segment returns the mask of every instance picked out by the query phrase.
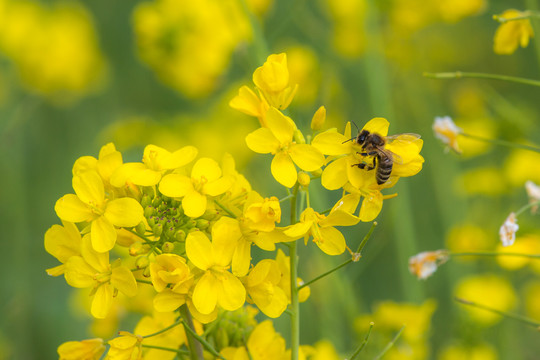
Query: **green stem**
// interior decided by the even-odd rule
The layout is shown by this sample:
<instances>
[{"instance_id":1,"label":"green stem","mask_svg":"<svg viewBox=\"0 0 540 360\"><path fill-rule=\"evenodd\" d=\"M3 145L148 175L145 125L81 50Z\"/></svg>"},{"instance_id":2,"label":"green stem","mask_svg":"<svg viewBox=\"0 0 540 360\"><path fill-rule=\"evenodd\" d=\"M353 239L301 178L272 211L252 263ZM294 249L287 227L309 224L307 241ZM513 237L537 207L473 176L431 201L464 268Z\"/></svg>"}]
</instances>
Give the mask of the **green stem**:
<instances>
[{"instance_id":1,"label":"green stem","mask_svg":"<svg viewBox=\"0 0 540 360\"><path fill-rule=\"evenodd\" d=\"M290 270L291 302L290 312L291 310L291 360L298 360L299 356L300 319L299 308L299 288L297 283L298 271L297 246L297 241L294 241L289 244ZM297 211L298 189L298 184L296 184L293 191L293 196L291 199L291 217L290 222L293 226L297 221Z\"/></svg>"},{"instance_id":2,"label":"green stem","mask_svg":"<svg viewBox=\"0 0 540 360\"><path fill-rule=\"evenodd\" d=\"M161 250L156 248L156 244L157 245L159 241L153 241L146 237L147 236L142 235L131 229L127 228L124 228L128 231L137 236L143 240L144 240L147 245L151 246L151 250L156 250L157 252L161 252Z\"/></svg>"},{"instance_id":3,"label":"green stem","mask_svg":"<svg viewBox=\"0 0 540 360\"><path fill-rule=\"evenodd\" d=\"M497 252L490 252L487 251L483 252L470 252L452 253L448 253L449 256L505 256L522 257L534 259L540 259L540 254L531 254L519 253Z\"/></svg>"},{"instance_id":4,"label":"green stem","mask_svg":"<svg viewBox=\"0 0 540 360\"><path fill-rule=\"evenodd\" d=\"M188 355L189 353L189 351L178 349L169 348L160 346L142 344L142 347L146 348L155 349L172 352L174 352L180 355Z\"/></svg>"},{"instance_id":5,"label":"green stem","mask_svg":"<svg viewBox=\"0 0 540 360\"><path fill-rule=\"evenodd\" d=\"M163 329L151 334L143 336L143 338L147 338L159 335L179 325L183 323L182 320L178 320L178 321Z\"/></svg>"},{"instance_id":6,"label":"green stem","mask_svg":"<svg viewBox=\"0 0 540 360\"><path fill-rule=\"evenodd\" d=\"M305 287L327 276L349 264L352 262L358 261L361 256L361 252L366 244L368 240L371 236L375 227L377 226L377 222L373 222L372 226L360 244L356 252L351 259L349 259L341 264L305 283L298 287L298 291Z\"/></svg>"},{"instance_id":7,"label":"green stem","mask_svg":"<svg viewBox=\"0 0 540 360\"><path fill-rule=\"evenodd\" d=\"M370 324L370 327L366 336L364 340L356 350L351 356L349 360L354 360L362 350L365 346L367 343L374 324L372 321Z\"/></svg>"},{"instance_id":8,"label":"green stem","mask_svg":"<svg viewBox=\"0 0 540 360\"><path fill-rule=\"evenodd\" d=\"M153 285L153 283L151 281L139 279L136 279L136 282L142 283L146 284Z\"/></svg>"},{"instance_id":9,"label":"green stem","mask_svg":"<svg viewBox=\"0 0 540 360\"><path fill-rule=\"evenodd\" d=\"M493 19L497 21L502 24L511 21L521 20L525 19L529 19L534 17L536 18L540 18L540 14L539 13L528 10L522 12L522 15L510 18L506 18L502 16L498 15L493 15Z\"/></svg>"},{"instance_id":10,"label":"green stem","mask_svg":"<svg viewBox=\"0 0 540 360\"><path fill-rule=\"evenodd\" d=\"M515 212L515 216L517 217L523 213L525 211L535 206L539 206L540 205L540 201L534 201L525 205Z\"/></svg>"},{"instance_id":11,"label":"green stem","mask_svg":"<svg viewBox=\"0 0 540 360\"><path fill-rule=\"evenodd\" d=\"M430 78L444 79L461 78L481 78L499 80L512 82L535 86L540 86L540 81L523 78L494 74L481 73L471 72L465 72L457 71L455 72L450 72L432 73L424 72L423 76Z\"/></svg>"},{"instance_id":12,"label":"green stem","mask_svg":"<svg viewBox=\"0 0 540 360\"><path fill-rule=\"evenodd\" d=\"M180 311L182 318L182 322L187 336L190 354L190 358L193 360L204 360L202 345L204 340L195 332L193 322L188 308L186 304L184 304L180 307ZM222 357L218 354L221 359Z\"/></svg>"},{"instance_id":13,"label":"green stem","mask_svg":"<svg viewBox=\"0 0 540 360\"><path fill-rule=\"evenodd\" d=\"M456 297L455 296L454 300L465 305L472 306L481 309L489 311L496 314L522 322L528 325L533 326L540 330L540 323L526 317L516 314L504 312L484 305L480 304L467 300Z\"/></svg>"},{"instance_id":14,"label":"green stem","mask_svg":"<svg viewBox=\"0 0 540 360\"><path fill-rule=\"evenodd\" d=\"M373 359L376 360L381 359L384 355L395 343L400 336L403 331L405 327L405 325L404 324L401 328L391 341L388 343L380 354Z\"/></svg>"},{"instance_id":15,"label":"green stem","mask_svg":"<svg viewBox=\"0 0 540 360\"><path fill-rule=\"evenodd\" d=\"M215 199L214 198L214 202L230 216L233 218L237 218L237 216L231 211L226 207L220 203L220 202Z\"/></svg>"},{"instance_id":16,"label":"green stem","mask_svg":"<svg viewBox=\"0 0 540 360\"><path fill-rule=\"evenodd\" d=\"M518 148L537 152L540 152L540 147L515 143L503 140L493 139L486 138L461 132L459 134L465 137L476 140L490 143L498 145L506 146L514 148Z\"/></svg>"},{"instance_id":17,"label":"green stem","mask_svg":"<svg viewBox=\"0 0 540 360\"><path fill-rule=\"evenodd\" d=\"M288 195L283 198L279 200L280 203L290 199L294 196L291 194L290 194Z\"/></svg>"}]
</instances>

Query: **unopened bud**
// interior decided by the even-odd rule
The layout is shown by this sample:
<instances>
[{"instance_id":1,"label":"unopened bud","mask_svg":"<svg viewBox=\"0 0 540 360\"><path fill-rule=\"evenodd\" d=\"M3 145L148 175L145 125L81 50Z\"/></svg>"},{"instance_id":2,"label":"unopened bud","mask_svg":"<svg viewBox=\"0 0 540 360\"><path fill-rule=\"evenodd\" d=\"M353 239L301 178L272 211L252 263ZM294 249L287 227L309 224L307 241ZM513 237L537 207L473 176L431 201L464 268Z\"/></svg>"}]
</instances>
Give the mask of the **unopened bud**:
<instances>
[{"instance_id":1,"label":"unopened bud","mask_svg":"<svg viewBox=\"0 0 540 360\"><path fill-rule=\"evenodd\" d=\"M163 231L163 225L160 223L158 223L154 225L152 229L155 236L157 237L161 236L161 235Z\"/></svg>"},{"instance_id":2,"label":"unopened bud","mask_svg":"<svg viewBox=\"0 0 540 360\"><path fill-rule=\"evenodd\" d=\"M162 246L162 249L163 253L171 253L174 249L175 245L171 242L166 241Z\"/></svg>"},{"instance_id":3,"label":"unopened bud","mask_svg":"<svg viewBox=\"0 0 540 360\"><path fill-rule=\"evenodd\" d=\"M196 227L200 229L200 230L204 230L208 228L210 224L211 223L207 220L203 219L198 219L196 222Z\"/></svg>"},{"instance_id":4,"label":"unopened bud","mask_svg":"<svg viewBox=\"0 0 540 360\"><path fill-rule=\"evenodd\" d=\"M152 202L152 206L155 208L158 208L161 204L162 203L162 199L159 197L155 197Z\"/></svg>"},{"instance_id":5,"label":"unopened bud","mask_svg":"<svg viewBox=\"0 0 540 360\"><path fill-rule=\"evenodd\" d=\"M294 136L293 134L294 139L297 144L305 144L306 142L304 137L302 133L299 129L295 129L294 132Z\"/></svg>"},{"instance_id":6,"label":"unopened bud","mask_svg":"<svg viewBox=\"0 0 540 360\"><path fill-rule=\"evenodd\" d=\"M175 239L180 242L184 242L186 238L186 232L184 230L180 229L176 231L175 235Z\"/></svg>"},{"instance_id":7,"label":"unopened bud","mask_svg":"<svg viewBox=\"0 0 540 360\"><path fill-rule=\"evenodd\" d=\"M326 110L324 106L321 106L315 113L312 119L311 124L311 129L314 131L318 131L322 129L324 125L326 118Z\"/></svg>"},{"instance_id":8,"label":"unopened bud","mask_svg":"<svg viewBox=\"0 0 540 360\"><path fill-rule=\"evenodd\" d=\"M298 174L298 182L303 188L307 188L309 186L310 182L310 175L302 171L301 170Z\"/></svg>"},{"instance_id":9,"label":"unopened bud","mask_svg":"<svg viewBox=\"0 0 540 360\"><path fill-rule=\"evenodd\" d=\"M140 256L136 259L135 264L136 268L139 269L143 269L147 267L148 267L149 263L148 257L146 256Z\"/></svg>"},{"instance_id":10,"label":"unopened bud","mask_svg":"<svg viewBox=\"0 0 540 360\"><path fill-rule=\"evenodd\" d=\"M143 195L140 202L143 208L145 208L150 205L152 204L152 197L148 196L150 195L144 194L146 195Z\"/></svg>"},{"instance_id":11,"label":"unopened bud","mask_svg":"<svg viewBox=\"0 0 540 360\"><path fill-rule=\"evenodd\" d=\"M203 215L202 218L208 220L213 220L219 213L219 211L215 209L207 209Z\"/></svg>"},{"instance_id":12,"label":"unopened bud","mask_svg":"<svg viewBox=\"0 0 540 360\"><path fill-rule=\"evenodd\" d=\"M316 170L310 172L313 177L316 178L320 178L322 175L322 169L320 168Z\"/></svg>"},{"instance_id":13,"label":"unopened bud","mask_svg":"<svg viewBox=\"0 0 540 360\"><path fill-rule=\"evenodd\" d=\"M148 267L144 268L143 272L142 270L142 275L147 278L151 276L150 268L148 265Z\"/></svg>"}]
</instances>

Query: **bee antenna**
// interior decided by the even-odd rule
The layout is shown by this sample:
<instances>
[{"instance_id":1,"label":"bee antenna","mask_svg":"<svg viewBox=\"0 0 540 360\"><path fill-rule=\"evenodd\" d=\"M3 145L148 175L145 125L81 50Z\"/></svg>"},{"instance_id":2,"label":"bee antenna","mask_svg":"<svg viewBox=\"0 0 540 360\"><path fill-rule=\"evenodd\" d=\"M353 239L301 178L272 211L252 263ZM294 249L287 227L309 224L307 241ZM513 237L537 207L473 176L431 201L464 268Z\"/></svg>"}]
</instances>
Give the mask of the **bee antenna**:
<instances>
[{"instance_id":1,"label":"bee antenna","mask_svg":"<svg viewBox=\"0 0 540 360\"><path fill-rule=\"evenodd\" d=\"M343 142L342 143L342 144L346 143L355 139L355 137L352 138L347 140Z\"/></svg>"},{"instance_id":2,"label":"bee antenna","mask_svg":"<svg viewBox=\"0 0 540 360\"><path fill-rule=\"evenodd\" d=\"M359 128L354 121L351 121L352 124L353 122L353 124L356 128L359 133L360 129Z\"/></svg>"}]
</instances>

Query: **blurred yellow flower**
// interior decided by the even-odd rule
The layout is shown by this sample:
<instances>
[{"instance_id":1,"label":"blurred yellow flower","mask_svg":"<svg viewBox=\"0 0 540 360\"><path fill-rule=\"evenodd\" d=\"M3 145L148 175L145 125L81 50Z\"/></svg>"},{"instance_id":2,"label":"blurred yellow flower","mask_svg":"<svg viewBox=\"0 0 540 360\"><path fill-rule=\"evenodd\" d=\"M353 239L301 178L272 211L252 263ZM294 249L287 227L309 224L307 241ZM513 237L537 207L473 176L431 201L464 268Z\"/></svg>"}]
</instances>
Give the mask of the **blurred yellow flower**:
<instances>
[{"instance_id":1,"label":"blurred yellow flower","mask_svg":"<svg viewBox=\"0 0 540 360\"><path fill-rule=\"evenodd\" d=\"M445 347L437 358L439 360L457 360L455 359L464 360L498 360L498 356L496 351L493 347L488 344L484 343L474 345L470 346L460 345L452 345Z\"/></svg>"},{"instance_id":2,"label":"blurred yellow flower","mask_svg":"<svg viewBox=\"0 0 540 360\"><path fill-rule=\"evenodd\" d=\"M321 340L316 343L313 350L313 354L310 360L338 360L343 359L337 352L334 346L330 341L326 340Z\"/></svg>"},{"instance_id":3,"label":"blurred yellow flower","mask_svg":"<svg viewBox=\"0 0 540 360\"><path fill-rule=\"evenodd\" d=\"M529 19L528 18L516 20L511 20L514 18L526 16L526 13L514 9L510 9L505 11L496 17L504 19L497 29L494 38L494 52L498 54L506 55L514 53L519 46L523 47L523 48L527 46L530 38L534 36L534 32Z\"/></svg>"},{"instance_id":4,"label":"blurred yellow flower","mask_svg":"<svg viewBox=\"0 0 540 360\"><path fill-rule=\"evenodd\" d=\"M470 16L477 15L484 12L487 7L487 0L437 0L436 3L439 9L440 15L444 21L449 22L456 22L466 17Z\"/></svg>"},{"instance_id":5,"label":"blurred yellow flower","mask_svg":"<svg viewBox=\"0 0 540 360\"><path fill-rule=\"evenodd\" d=\"M207 0L196 1L159 0L151 2L142 2L134 9L133 20L138 52L141 59L153 69L161 81L188 97L195 98L206 96L218 86L220 77L228 67L232 53L240 42L250 41L252 35L248 20L238 1L232 0L217 1Z\"/></svg>"},{"instance_id":6,"label":"blurred yellow flower","mask_svg":"<svg viewBox=\"0 0 540 360\"><path fill-rule=\"evenodd\" d=\"M531 164L540 164L540 153L519 149L514 149L504 161L504 172L510 184L517 187L521 187L528 181L532 181L537 184L540 184L540 166L531 166Z\"/></svg>"},{"instance_id":7,"label":"blurred yellow flower","mask_svg":"<svg viewBox=\"0 0 540 360\"><path fill-rule=\"evenodd\" d=\"M446 248L451 252L465 252L484 251L491 250L493 245L492 237L488 234L484 228L471 223L466 223L454 226L449 232L446 237ZM465 256L463 257L458 257L451 259L454 261L470 261L475 259Z\"/></svg>"},{"instance_id":8,"label":"blurred yellow flower","mask_svg":"<svg viewBox=\"0 0 540 360\"><path fill-rule=\"evenodd\" d=\"M534 281L529 282L525 288L524 292L525 302L525 308L528 316L537 321L540 321L540 301L537 300L540 298L540 281L536 280L532 280Z\"/></svg>"},{"instance_id":9,"label":"blurred yellow flower","mask_svg":"<svg viewBox=\"0 0 540 360\"><path fill-rule=\"evenodd\" d=\"M177 312L166 312L164 313L155 313L151 316L145 316L139 320L135 328L134 333L144 336L154 334L167 327L173 324L177 321ZM177 326L158 335L144 338L143 345L147 345L165 348L177 348L187 341L185 332L182 326ZM158 348L148 348L143 346L142 350L144 360L173 360L177 356L174 352L162 350ZM198 328L200 324L195 321L195 327Z\"/></svg>"},{"instance_id":10,"label":"blurred yellow flower","mask_svg":"<svg viewBox=\"0 0 540 360\"><path fill-rule=\"evenodd\" d=\"M99 360L106 349L103 341L100 337L95 339L90 339L79 341L72 341L66 342L60 345L57 350L59 355L59 360L78 360L82 359L89 360Z\"/></svg>"},{"instance_id":11,"label":"blurred yellow flower","mask_svg":"<svg viewBox=\"0 0 540 360\"><path fill-rule=\"evenodd\" d=\"M0 48L14 64L23 83L29 89L58 102L65 103L96 89L101 82L105 74L106 65L104 57L100 50L91 15L82 4L75 2L57 2L52 6L47 6L31 1L12 1L5 4L0 25Z\"/></svg>"},{"instance_id":12,"label":"blurred yellow flower","mask_svg":"<svg viewBox=\"0 0 540 360\"><path fill-rule=\"evenodd\" d=\"M467 134L476 135L488 139L495 139L497 136L497 128L496 123L492 118L486 117L479 117L471 118L469 114L467 117L457 119L456 121L463 133ZM479 141L475 139L464 136L460 136L458 139L459 146L463 152L462 156L468 158L484 154L492 149L493 145L486 141Z\"/></svg>"},{"instance_id":13,"label":"blurred yellow flower","mask_svg":"<svg viewBox=\"0 0 540 360\"><path fill-rule=\"evenodd\" d=\"M540 254L540 238L538 235L530 234L518 237L511 248L511 253L534 254ZM516 270L522 268L531 262L539 261L538 260L525 257L509 256L498 256L496 259L498 264L502 267L508 270ZM504 247L503 244L498 244L496 251L501 252L509 252L509 249Z\"/></svg>"},{"instance_id":14,"label":"blurred yellow flower","mask_svg":"<svg viewBox=\"0 0 540 360\"><path fill-rule=\"evenodd\" d=\"M361 56L364 52L366 47L367 37L364 29L365 25L367 9L367 4L365 0L345 0L337 2L331 0L327 0L326 5L328 9L328 13L332 21L333 28L332 35L332 45L339 54L345 57L352 58Z\"/></svg>"},{"instance_id":15,"label":"blurred yellow flower","mask_svg":"<svg viewBox=\"0 0 540 360\"><path fill-rule=\"evenodd\" d=\"M320 66L317 55L311 47L294 45L287 48L287 62L289 71L290 83L293 84L298 84L298 86L301 91L296 92L295 99L295 104L302 105L312 106L319 94L321 78L321 73Z\"/></svg>"},{"instance_id":16,"label":"blurred yellow flower","mask_svg":"<svg viewBox=\"0 0 540 360\"><path fill-rule=\"evenodd\" d=\"M221 353L226 359L235 360L247 360L251 359L256 360L286 360L286 345L285 340L280 334L276 332L271 321L269 320L265 320L256 326L247 341L247 348L249 351L249 356L245 347L233 348L235 347L228 347L222 350Z\"/></svg>"},{"instance_id":17,"label":"blurred yellow flower","mask_svg":"<svg viewBox=\"0 0 540 360\"><path fill-rule=\"evenodd\" d=\"M500 196L508 191L508 185L502 169L494 166L478 166L478 167L462 172L456 179L456 184L461 191L468 195Z\"/></svg>"},{"instance_id":18,"label":"blurred yellow flower","mask_svg":"<svg viewBox=\"0 0 540 360\"><path fill-rule=\"evenodd\" d=\"M461 279L457 285L455 291L455 295L459 298L477 303L495 309L502 311L509 311L514 307L517 301L516 294L509 281L504 278L491 274L476 275ZM483 325L488 326L494 325L501 319L500 315L482 309L474 308L470 306L462 306L473 320Z\"/></svg>"}]
</instances>

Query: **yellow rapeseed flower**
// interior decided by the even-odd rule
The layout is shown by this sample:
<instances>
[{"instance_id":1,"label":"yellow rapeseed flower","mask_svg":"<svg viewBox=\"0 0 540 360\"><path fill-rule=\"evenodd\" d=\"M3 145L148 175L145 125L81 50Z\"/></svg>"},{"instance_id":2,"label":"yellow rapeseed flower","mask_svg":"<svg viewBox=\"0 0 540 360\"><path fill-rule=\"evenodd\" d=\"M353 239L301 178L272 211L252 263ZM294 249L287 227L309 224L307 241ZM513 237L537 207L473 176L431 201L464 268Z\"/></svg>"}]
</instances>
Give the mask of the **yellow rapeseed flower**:
<instances>
[{"instance_id":1,"label":"yellow rapeseed flower","mask_svg":"<svg viewBox=\"0 0 540 360\"><path fill-rule=\"evenodd\" d=\"M291 86L289 79L289 71L287 65L287 57L285 53L273 54L269 56L264 64L256 69L253 74L253 81L262 94L269 105L278 109L282 110L287 108L291 102L298 88L297 84Z\"/></svg>"},{"instance_id":2,"label":"yellow rapeseed flower","mask_svg":"<svg viewBox=\"0 0 540 360\"><path fill-rule=\"evenodd\" d=\"M64 274L65 266L64 264L68 261L70 257L80 255L81 253L81 236L79 231L75 224L68 222L63 222L63 226L58 225L54 225L50 228L49 228L45 234L44 244L47 252L59 260L63 264L46 270L49 275L54 276L58 276Z\"/></svg>"},{"instance_id":3,"label":"yellow rapeseed flower","mask_svg":"<svg viewBox=\"0 0 540 360\"><path fill-rule=\"evenodd\" d=\"M139 202L133 198L125 197L113 199L109 199L105 191L103 181L99 174L95 171L85 171L74 176L72 184L76 194L68 194L59 199L55 205L55 211L60 219L74 223L85 222L91 223L92 245L95 250L99 252L105 252L111 250L115 245L117 236L116 227L133 227L139 224L144 218L143 209Z\"/></svg>"},{"instance_id":4,"label":"yellow rapeseed flower","mask_svg":"<svg viewBox=\"0 0 540 360\"><path fill-rule=\"evenodd\" d=\"M177 353L160 349L157 347L174 349L179 348L182 344L187 343L186 335L182 326L176 326L158 335L148 337L144 337L142 344L156 347L157 348L147 347L142 347L143 357L146 360L174 360ZM154 312L152 316L145 316L138 321L133 333L145 336L156 333L168 327L177 321L177 312ZM201 330L199 324L195 320L194 324L197 331Z\"/></svg>"},{"instance_id":5,"label":"yellow rapeseed flower","mask_svg":"<svg viewBox=\"0 0 540 360\"><path fill-rule=\"evenodd\" d=\"M525 48L528 44L530 38L534 36L534 32L531 24L528 18L516 20L511 19L526 15L525 13L514 9L510 9L505 11L497 17L504 19L505 21L498 26L494 38L494 52L503 55L508 55L514 53L519 46Z\"/></svg>"},{"instance_id":6,"label":"yellow rapeseed flower","mask_svg":"<svg viewBox=\"0 0 540 360\"><path fill-rule=\"evenodd\" d=\"M143 337L139 335L135 335L124 331L119 331L120 336L114 338L109 341L110 348L107 354L106 360L123 360L127 359L134 360L143 360L142 345Z\"/></svg>"},{"instance_id":7,"label":"yellow rapeseed flower","mask_svg":"<svg viewBox=\"0 0 540 360\"><path fill-rule=\"evenodd\" d=\"M193 276L184 258L175 254L159 254L150 264L150 276L155 289L158 293L153 300L155 309L160 312L173 311L177 309L186 302L187 295L193 283Z\"/></svg>"},{"instance_id":8,"label":"yellow rapeseed flower","mask_svg":"<svg viewBox=\"0 0 540 360\"><path fill-rule=\"evenodd\" d=\"M266 259L260 261L250 272L245 281L246 289L251 299L264 314L272 318L278 318L286 309L288 304L288 300L284 291L278 285L281 280L282 274L276 261L271 259Z\"/></svg>"},{"instance_id":9,"label":"yellow rapeseed flower","mask_svg":"<svg viewBox=\"0 0 540 360\"><path fill-rule=\"evenodd\" d=\"M324 162L324 155L316 148L308 144L299 144L294 139L294 135L296 128L295 123L288 117L272 106L268 111L266 117L267 127L262 127L247 135L246 140L247 145L252 151L263 154L270 153L274 155L271 166L271 172L275 179L281 184L289 188L294 186L297 181L297 172L295 164L303 170L308 171L314 171L320 168Z\"/></svg>"},{"instance_id":10,"label":"yellow rapeseed flower","mask_svg":"<svg viewBox=\"0 0 540 360\"><path fill-rule=\"evenodd\" d=\"M93 339L89 339L80 341L69 341L62 344L58 347L57 351L59 355L59 360L78 360L82 359L87 360L99 360L106 349L103 340L100 338Z\"/></svg>"}]
</instances>

